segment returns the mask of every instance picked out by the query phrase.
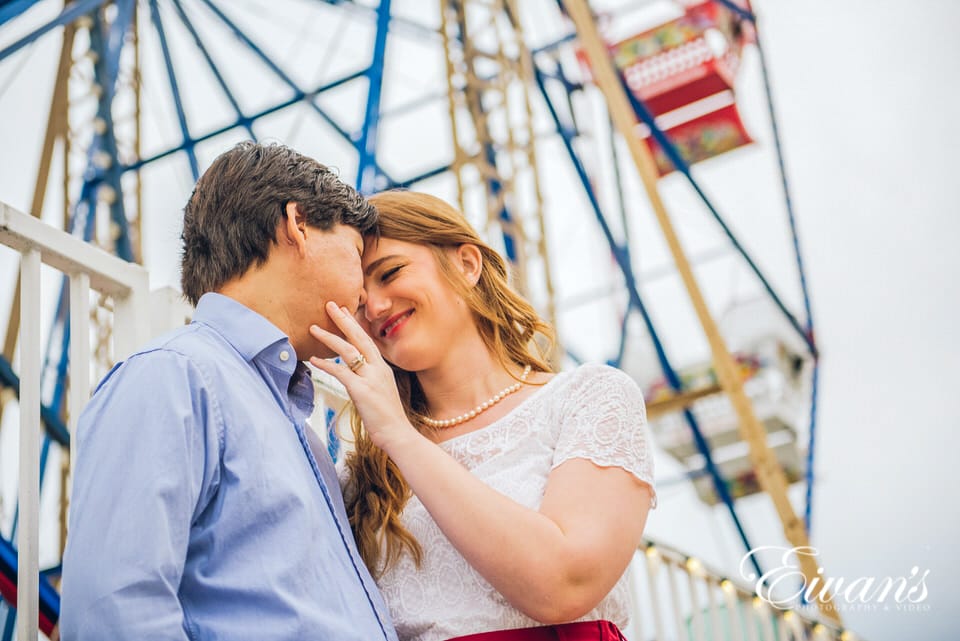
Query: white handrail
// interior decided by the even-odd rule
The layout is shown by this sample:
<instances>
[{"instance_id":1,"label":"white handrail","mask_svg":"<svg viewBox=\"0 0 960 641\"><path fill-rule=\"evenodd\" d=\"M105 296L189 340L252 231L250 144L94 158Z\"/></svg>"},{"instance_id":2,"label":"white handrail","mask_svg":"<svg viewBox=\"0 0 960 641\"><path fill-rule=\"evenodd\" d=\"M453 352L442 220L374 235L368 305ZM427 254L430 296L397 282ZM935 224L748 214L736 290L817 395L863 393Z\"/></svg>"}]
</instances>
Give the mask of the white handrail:
<instances>
[{"instance_id":1,"label":"white handrail","mask_svg":"<svg viewBox=\"0 0 960 641\"><path fill-rule=\"evenodd\" d=\"M29 248L22 252L21 265L20 337L21 363L20 385L19 488L20 521L17 539L18 557L18 583L17 600L18 606L17 635L19 639L35 639L39 613L39 468L40 440L40 371L41 335L39 322L41 309L40 298L37 294L40 289L41 252L34 248ZM29 357L35 353L37 358Z\"/></svg>"},{"instance_id":2,"label":"white handrail","mask_svg":"<svg viewBox=\"0 0 960 641\"><path fill-rule=\"evenodd\" d=\"M38 634L39 600L39 472L42 344L40 335L41 319L41 263L57 269L70 278L71 318L70 382L69 411L71 428L75 428L77 416L89 397L89 293L91 289L111 296L114 301L114 349L119 360L149 338L149 281L147 271L0 202L0 243L21 252L20 357L20 397L19 502L20 516L17 544L18 550L17 639L36 639Z\"/></svg>"},{"instance_id":3,"label":"white handrail","mask_svg":"<svg viewBox=\"0 0 960 641\"><path fill-rule=\"evenodd\" d=\"M809 639L828 641L851 641L857 638L852 632L838 628L830 622L822 619L811 607L782 610L772 607L749 588L735 582L697 560L667 545L645 539L632 564L634 580L633 601L631 608L632 630L638 635L642 629L647 635L631 637L631 641L698 641L702 639L709 641L732 639L738 641L802 641ZM682 602L676 572L682 573L688 584L689 602ZM709 634L705 626L709 621ZM666 629L671 623L674 629Z\"/></svg>"}]
</instances>

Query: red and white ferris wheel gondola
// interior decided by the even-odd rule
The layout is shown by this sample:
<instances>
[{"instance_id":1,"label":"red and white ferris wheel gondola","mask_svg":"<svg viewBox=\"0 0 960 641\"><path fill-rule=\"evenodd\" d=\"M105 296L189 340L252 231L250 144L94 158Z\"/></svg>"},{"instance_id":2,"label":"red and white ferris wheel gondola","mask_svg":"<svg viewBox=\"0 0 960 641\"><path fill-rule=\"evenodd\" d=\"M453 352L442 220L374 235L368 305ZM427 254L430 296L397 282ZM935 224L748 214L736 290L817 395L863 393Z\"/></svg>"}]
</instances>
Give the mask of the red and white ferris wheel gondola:
<instances>
[{"instance_id":1,"label":"red and white ferris wheel gondola","mask_svg":"<svg viewBox=\"0 0 960 641\"><path fill-rule=\"evenodd\" d=\"M688 164L696 163L754 142L743 123L736 105L735 80L744 47L755 41L755 33L751 24L724 5L710 0L685 0L678 3L682 15L651 28L617 40L608 37L608 44L614 64L622 73L627 86L652 114ZM654 156L661 177L675 169L663 150L643 126L641 133ZM748 0L742 0L736 4L749 12Z\"/></svg>"}]
</instances>

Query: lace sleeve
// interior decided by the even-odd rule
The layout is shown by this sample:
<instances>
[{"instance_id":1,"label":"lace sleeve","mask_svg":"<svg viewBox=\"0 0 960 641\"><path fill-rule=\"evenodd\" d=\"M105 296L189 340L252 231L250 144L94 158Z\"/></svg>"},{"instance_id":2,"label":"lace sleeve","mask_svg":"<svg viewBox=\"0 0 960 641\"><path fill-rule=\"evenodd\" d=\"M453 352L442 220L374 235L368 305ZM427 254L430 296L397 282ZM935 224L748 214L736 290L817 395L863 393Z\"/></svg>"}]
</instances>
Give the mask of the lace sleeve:
<instances>
[{"instance_id":1,"label":"lace sleeve","mask_svg":"<svg viewBox=\"0 0 960 641\"><path fill-rule=\"evenodd\" d=\"M652 497L651 508L657 508L657 498L654 483L654 467L651 441L642 392L633 380L622 371L605 365L584 365L578 371L564 402L562 425L552 464L554 468L571 458L584 458L602 467L620 467L649 485Z\"/></svg>"}]
</instances>

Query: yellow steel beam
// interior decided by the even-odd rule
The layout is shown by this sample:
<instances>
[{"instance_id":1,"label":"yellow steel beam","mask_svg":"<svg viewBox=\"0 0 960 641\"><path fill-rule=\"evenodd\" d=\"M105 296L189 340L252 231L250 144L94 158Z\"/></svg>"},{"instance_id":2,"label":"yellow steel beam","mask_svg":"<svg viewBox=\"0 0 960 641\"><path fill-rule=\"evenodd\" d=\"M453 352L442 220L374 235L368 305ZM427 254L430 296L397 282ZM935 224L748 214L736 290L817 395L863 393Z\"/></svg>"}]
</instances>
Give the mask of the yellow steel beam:
<instances>
[{"instance_id":1,"label":"yellow steel beam","mask_svg":"<svg viewBox=\"0 0 960 641\"><path fill-rule=\"evenodd\" d=\"M72 61L72 52L75 30L74 25L69 23L64 28L63 39L54 90L49 113L46 132L41 152L40 163L30 213L37 218L41 218L47 187L54 146L57 139L66 135L66 114L68 78ZM8 362L12 362L19 332L20 280L18 276L10 312L3 349L3 354ZM2 413L2 404L0 404L0 413Z\"/></svg>"},{"instance_id":2,"label":"yellow steel beam","mask_svg":"<svg viewBox=\"0 0 960 641\"><path fill-rule=\"evenodd\" d=\"M719 385L713 385L703 388L682 392L678 394L674 394L666 398L646 404L647 419L654 419L669 413L684 409L688 407L701 398L723 392L723 388Z\"/></svg>"},{"instance_id":3,"label":"yellow steel beam","mask_svg":"<svg viewBox=\"0 0 960 641\"><path fill-rule=\"evenodd\" d=\"M745 392L735 363L711 315L658 191L658 174L652 155L637 134L637 120L611 61L606 45L600 37L587 3L583 0L563 0L564 5L575 26L580 44L587 55L596 84L604 96L617 130L626 142L667 243L710 346L715 370L723 389L729 397L739 420L739 428L750 449L750 456L761 486L770 496L781 520L786 538L796 547L807 547L809 543L802 520L798 518L787 495L788 483L785 475L776 458L767 446L765 430L756 416ZM823 585L816 562L810 555L800 554L799 561L808 585L816 586L811 597L820 596ZM830 599L822 597L816 600L824 616L839 624L842 619Z\"/></svg>"}]
</instances>

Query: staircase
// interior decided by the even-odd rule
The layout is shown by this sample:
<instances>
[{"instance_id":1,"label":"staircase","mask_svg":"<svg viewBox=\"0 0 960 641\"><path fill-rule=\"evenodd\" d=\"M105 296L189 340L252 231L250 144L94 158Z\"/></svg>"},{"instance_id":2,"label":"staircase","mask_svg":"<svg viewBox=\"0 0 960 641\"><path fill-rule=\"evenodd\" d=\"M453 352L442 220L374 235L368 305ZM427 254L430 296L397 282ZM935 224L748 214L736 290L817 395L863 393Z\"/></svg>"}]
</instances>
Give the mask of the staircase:
<instances>
[{"instance_id":1,"label":"staircase","mask_svg":"<svg viewBox=\"0 0 960 641\"><path fill-rule=\"evenodd\" d=\"M70 310L69 326L73 336L85 339L70 341L69 362L85 366L70 368L69 428L75 428L78 415L90 396L90 293L110 296L113 300L114 323L113 332L114 352L119 358L129 353L149 337L149 279L145 269L114 256L0 202L0 243L20 253L19 383L18 388L20 423L19 439L18 516L16 548L16 594L11 596L14 547L5 541L7 563L0 564L5 569L4 598L10 606L15 600L18 611L16 633L18 639L37 639L40 625L46 635L56 634L53 629L58 613L51 610L52 599L45 599L41 609L40 591L50 587L40 578L39 557L39 525L41 425L50 421L42 421L41 368L43 357L41 340L42 312L41 264L61 273L69 284Z\"/></svg>"}]
</instances>

